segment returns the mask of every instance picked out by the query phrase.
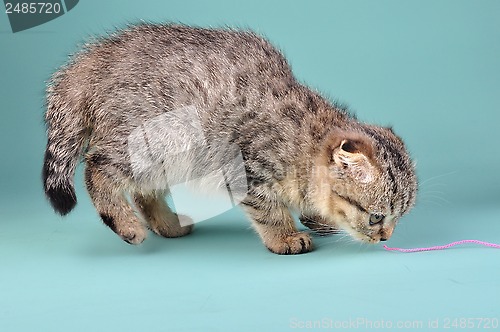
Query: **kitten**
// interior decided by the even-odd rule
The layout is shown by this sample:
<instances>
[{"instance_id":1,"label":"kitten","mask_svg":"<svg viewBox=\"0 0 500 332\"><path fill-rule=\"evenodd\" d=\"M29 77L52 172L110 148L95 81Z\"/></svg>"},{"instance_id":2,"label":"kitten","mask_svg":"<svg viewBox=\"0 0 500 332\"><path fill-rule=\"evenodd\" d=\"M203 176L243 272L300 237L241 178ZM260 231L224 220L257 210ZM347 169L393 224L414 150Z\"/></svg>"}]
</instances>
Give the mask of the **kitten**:
<instances>
[{"instance_id":1,"label":"kitten","mask_svg":"<svg viewBox=\"0 0 500 332\"><path fill-rule=\"evenodd\" d=\"M361 123L347 113L297 81L283 55L267 41L251 32L222 29L207 29L176 25L143 25L134 26L88 45L65 66L55 73L48 87L46 120L48 136L43 172L45 193L55 210L62 215L69 213L77 203L72 179L78 161L82 156L86 163L85 182L92 201L104 223L129 244L139 244L147 237L146 227L164 237L186 236L193 229L189 218L173 213L164 199L173 183L202 178L210 172L220 170L240 156L244 182L237 165L224 170L226 179L240 184L241 204L267 249L278 254L297 254L311 251L313 247L309 233L297 230L289 210L300 212L303 225L325 234L341 229L362 242L375 243L389 239L397 222L414 205L417 188L414 166L401 139L390 129ZM228 181L216 184L226 190Z\"/></svg>"}]
</instances>

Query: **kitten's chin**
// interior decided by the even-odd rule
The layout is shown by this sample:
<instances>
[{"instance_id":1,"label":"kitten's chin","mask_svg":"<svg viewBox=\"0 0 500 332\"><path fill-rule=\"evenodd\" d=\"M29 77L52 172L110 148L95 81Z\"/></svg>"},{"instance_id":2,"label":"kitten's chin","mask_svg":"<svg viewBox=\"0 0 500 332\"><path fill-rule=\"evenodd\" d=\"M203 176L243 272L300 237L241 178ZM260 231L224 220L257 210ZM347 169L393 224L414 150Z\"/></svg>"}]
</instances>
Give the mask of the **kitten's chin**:
<instances>
[{"instance_id":1,"label":"kitten's chin","mask_svg":"<svg viewBox=\"0 0 500 332\"><path fill-rule=\"evenodd\" d=\"M347 230L347 231L353 239L359 242L373 244L379 243L380 241L380 239L373 238L369 236L352 229Z\"/></svg>"},{"instance_id":2,"label":"kitten's chin","mask_svg":"<svg viewBox=\"0 0 500 332\"><path fill-rule=\"evenodd\" d=\"M364 243L375 244L380 243L380 239L376 239L368 237L365 237L368 239L363 241Z\"/></svg>"}]
</instances>

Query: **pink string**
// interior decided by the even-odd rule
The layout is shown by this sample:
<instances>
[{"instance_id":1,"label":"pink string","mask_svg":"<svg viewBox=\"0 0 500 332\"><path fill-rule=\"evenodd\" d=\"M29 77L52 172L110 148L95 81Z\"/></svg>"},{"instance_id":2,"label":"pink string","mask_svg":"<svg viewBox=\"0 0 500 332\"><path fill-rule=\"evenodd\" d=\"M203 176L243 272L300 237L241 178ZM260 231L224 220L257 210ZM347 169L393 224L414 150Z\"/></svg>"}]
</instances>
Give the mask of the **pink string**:
<instances>
[{"instance_id":1,"label":"pink string","mask_svg":"<svg viewBox=\"0 0 500 332\"><path fill-rule=\"evenodd\" d=\"M444 245L440 246L436 246L419 248L412 248L408 249L400 248L392 248L385 245L383 246L385 250L392 251L396 251L408 253L413 252L417 252L437 250L441 250L449 248L453 246L459 245L467 243L473 243L494 248L496 248L500 249L500 245L498 244L491 243L477 240L461 240Z\"/></svg>"}]
</instances>

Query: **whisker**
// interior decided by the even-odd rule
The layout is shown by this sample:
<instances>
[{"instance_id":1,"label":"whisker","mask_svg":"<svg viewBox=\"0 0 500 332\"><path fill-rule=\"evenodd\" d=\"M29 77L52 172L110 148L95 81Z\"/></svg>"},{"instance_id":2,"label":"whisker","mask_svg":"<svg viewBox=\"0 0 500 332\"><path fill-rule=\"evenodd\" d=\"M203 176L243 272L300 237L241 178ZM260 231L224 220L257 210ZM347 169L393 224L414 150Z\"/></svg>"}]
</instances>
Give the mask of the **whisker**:
<instances>
[{"instance_id":1,"label":"whisker","mask_svg":"<svg viewBox=\"0 0 500 332\"><path fill-rule=\"evenodd\" d=\"M452 203L442 195L441 196L442 193L437 192L435 193L425 193L419 200L420 202L427 203L431 203L439 205L440 206L449 205Z\"/></svg>"},{"instance_id":2,"label":"whisker","mask_svg":"<svg viewBox=\"0 0 500 332\"><path fill-rule=\"evenodd\" d=\"M422 186L428 183L429 182L439 178L451 175L458 173L458 171L456 170L450 172L438 175L428 178L420 183L419 185Z\"/></svg>"}]
</instances>

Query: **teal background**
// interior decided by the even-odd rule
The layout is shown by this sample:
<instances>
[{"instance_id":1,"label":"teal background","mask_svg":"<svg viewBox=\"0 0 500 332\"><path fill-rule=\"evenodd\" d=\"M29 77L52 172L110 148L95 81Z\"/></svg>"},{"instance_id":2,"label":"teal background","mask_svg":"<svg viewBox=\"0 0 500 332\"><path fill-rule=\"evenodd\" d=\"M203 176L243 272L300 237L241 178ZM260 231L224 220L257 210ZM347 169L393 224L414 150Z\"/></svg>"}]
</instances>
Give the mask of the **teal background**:
<instances>
[{"instance_id":1,"label":"teal background","mask_svg":"<svg viewBox=\"0 0 500 332\"><path fill-rule=\"evenodd\" d=\"M380 245L362 245L340 237L315 238L317 251L301 256L277 256L266 251L238 208L196 225L195 233L183 239L163 239L151 235L139 248L126 245L100 222L84 188L80 167L75 180L79 202L77 208L64 219L55 215L43 197L40 175L45 139L43 122L45 81L85 39L142 19L150 21L175 21L204 26L233 26L251 28L265 35L286 54L298 78L330 97L348 103L361 120L392 126L404 138L416 161L421 185L418 202L412 213L403 219L388 245L405 247L432 246L470 238L500 243L500 1L243 1L86 1L54 21L13 35L5 13L0 13L0 150L0 330L7 331L293 331L311 321L337 324L359 322L343 330L376 330L360 324L364 320L397 330L428 330L429 322L444 330L447 319L487 318L500 319L500 250L475 246L464 246L442 251L408 254L385 252ZM193 201L194 209L203 209L204 201Z\"/></svg>"}]
</instances>

